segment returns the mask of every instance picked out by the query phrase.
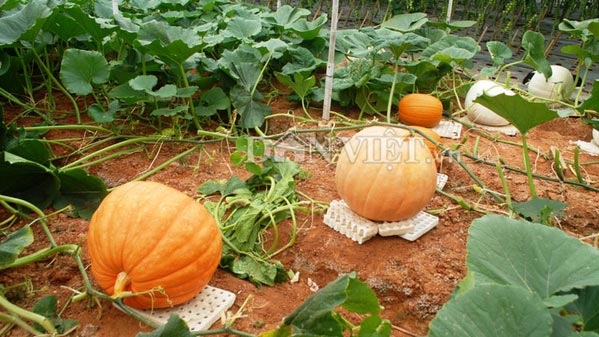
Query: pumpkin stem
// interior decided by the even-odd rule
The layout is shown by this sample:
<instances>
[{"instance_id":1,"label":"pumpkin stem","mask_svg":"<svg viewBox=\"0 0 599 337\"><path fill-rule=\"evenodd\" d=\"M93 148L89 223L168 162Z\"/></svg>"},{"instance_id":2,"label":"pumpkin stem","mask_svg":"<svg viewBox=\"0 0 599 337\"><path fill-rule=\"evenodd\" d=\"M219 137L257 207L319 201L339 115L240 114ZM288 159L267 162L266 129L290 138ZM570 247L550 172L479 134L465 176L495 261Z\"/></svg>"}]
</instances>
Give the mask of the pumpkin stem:
<instances>
[{"instance_id":1,"label":"pumpkin stem","mask_svg":"<svg viewBox=\"0 0 599 337\"><path fill-rule=\"evenodd\" d=\"M112 296L114 298L118 298L131 293L130 291L126 290L130 284L131 280L129 276L126 272L123 271L118 274L114 285L114 292Z\"/></svg>"}]
</instances>

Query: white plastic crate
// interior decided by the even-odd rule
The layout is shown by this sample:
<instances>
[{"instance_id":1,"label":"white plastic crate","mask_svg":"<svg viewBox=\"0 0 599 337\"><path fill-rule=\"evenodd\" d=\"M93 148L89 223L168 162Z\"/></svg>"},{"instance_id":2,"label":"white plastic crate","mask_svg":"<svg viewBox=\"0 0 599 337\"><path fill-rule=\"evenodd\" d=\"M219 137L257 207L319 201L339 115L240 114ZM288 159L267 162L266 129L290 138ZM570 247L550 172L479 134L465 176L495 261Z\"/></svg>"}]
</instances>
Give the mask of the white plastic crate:
<instances>
[{"instance_id":1,"label":"white plastic crate","mask_svg":"<svg viewBox=\"0 0 599 337\"><path fill-rule=\"evenodd\" d=\"M462 124L460 123L448 120L441 120L439 124L432 128L440 137L454 139L461 139Z\"/></svg>"},{"instance_id":2,"label":"white plastic crate","mask_svg":"<svg viewBox=\"0 0 599 337\"><path fill-rule=\"evenodd\" d=\"M235 294L231 292L207 285L201 292L188 302L171 308L148 310L142 310L132 309L140 314L161 325L165 324L171 314L176 314L187 323L192 332L198 331L207 330L216 322L220 319L222 314L226 312L234 303L235 299Z\"/></svg>"}]
</instances>

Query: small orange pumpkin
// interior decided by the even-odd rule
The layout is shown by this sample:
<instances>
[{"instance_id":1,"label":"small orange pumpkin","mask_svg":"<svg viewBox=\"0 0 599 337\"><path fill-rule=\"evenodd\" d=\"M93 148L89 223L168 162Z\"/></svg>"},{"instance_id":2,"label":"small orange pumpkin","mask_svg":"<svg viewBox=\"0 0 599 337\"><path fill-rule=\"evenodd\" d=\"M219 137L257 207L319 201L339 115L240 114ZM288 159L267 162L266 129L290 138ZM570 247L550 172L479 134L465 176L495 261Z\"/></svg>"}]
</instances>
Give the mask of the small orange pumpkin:
<instances>
[{"instance_id":1,"label":"small orange pumpkin","mask_svg":"<svg viewBox=\"0 0 599 337\"><path fill-rule=\"evenodd\" d=\"M220 262L222 245L220 231L212 215L200 204L183 192L156 182L129 182L114 189L102 202L92 217L89 226L87 245L91 261L91 271L96 281L106 293L116 298L124 297L124 303L132 307L142 309L170 307L190 300L208 284ZM125 296L136 293L144 293L129 297Z\"/></svg>"},{"instance_id":2,"label":"small orange pumpkin","mask_svg":"<svg viewBox=\"0 0 599 337\"><path fill-rule=\"evenodd\" d=\"M436 97L429 94L413 93L403 96L400 100L398 106L398 117L401 122L407 125L419 126L431 128L439 124L442 118L443 106L442 102Z\"/></svg>"},{"instance_id":3,"label":"small orange pumpkin","mask_svg":"<svg viewBox=\"0 0 599 337\"><path fill-rule=\"evenodd\" d=\"M435 159L421 137L404 129L379 126L365 128L353 136L345 145L338 158L335 175L335 180L338 193L352 211L365 218L376 221L399 221L408 219L414 216L428 204L436 190L437 171Z\"/></svg>"}]
</instances>

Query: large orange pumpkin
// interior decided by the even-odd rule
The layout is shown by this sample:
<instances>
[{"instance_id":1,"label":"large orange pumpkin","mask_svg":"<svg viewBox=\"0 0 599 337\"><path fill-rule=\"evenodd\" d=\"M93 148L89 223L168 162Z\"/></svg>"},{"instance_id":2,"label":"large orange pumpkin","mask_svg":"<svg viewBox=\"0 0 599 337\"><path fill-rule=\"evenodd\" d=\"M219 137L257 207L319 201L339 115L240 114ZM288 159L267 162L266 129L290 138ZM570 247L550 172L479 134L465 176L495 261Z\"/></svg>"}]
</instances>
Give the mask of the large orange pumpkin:
<instances>
[{"instance_id":1,"label":"large orange pumpkin","mask_svg":"<svg viewBox=\"0 0 599 337\"><path fill-rule=\"evenodd\" d=\"M156 182L130 182L116 188L103 200L90 221L87 242L91 263L91 272L97 282L106 293L114 297L119 297L133 293L146 293L124 298L124 303L132 307L142 309L170 307L190 300L207 285L219 264L221 256L222 242L220 231L212 215L200 204L183 192Z\"/></svg>"},{"instance_id":2,"label":"large orange pumpkin","mask_svg":"<svg viewBox=\"0 0 599 337\"><path fill-rule=\"evenodd\" d=\"M398 116L400 121L404 124L431 128L439 124L442 118L443 106L442 102L436 97L429 94L412 93L404 96L400 99L398 106Z\"/></svg>"},{"instance_id":3,"label":"large orange pumpkin","mask_svg":"<svg viewBox=\"0 0 599 337\"><path fill-rule=\"evenodd\" d=\"M345 145L339 156L336 169L335 178L338 193L352 211L365 218L376 221L399 221L408 219L414 216L428 204L435 192L436 188L437 170L435 160L422 137L403 129L379 126L365 128L353 136Z\"/></svg>"}]
</instances>

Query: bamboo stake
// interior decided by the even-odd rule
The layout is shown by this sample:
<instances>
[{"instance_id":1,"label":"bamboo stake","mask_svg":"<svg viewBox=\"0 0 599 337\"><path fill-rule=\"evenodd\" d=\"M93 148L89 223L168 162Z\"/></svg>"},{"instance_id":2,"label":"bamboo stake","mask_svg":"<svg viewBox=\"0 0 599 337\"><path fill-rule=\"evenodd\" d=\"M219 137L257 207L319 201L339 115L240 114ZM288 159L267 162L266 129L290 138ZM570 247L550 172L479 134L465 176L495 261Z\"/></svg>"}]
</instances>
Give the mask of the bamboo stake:
<instances>
[{"instance_id":1,"label":"bamboo stake","mask_svg":"<svg viewBox=\"0 0 599 337\"><path fill-rule=\"evenodd\" d=\"M330 113L332 93L334 69L335 65L334 63L335 51L336 34L337 30L338 16L339 4L338 0L332 0L332 14L330 33L329 49L328 54L328 59L326 69L325 86L323 107L322 118L325 123L329 121L330 117Z\"/></svg>"}]
</instances>

